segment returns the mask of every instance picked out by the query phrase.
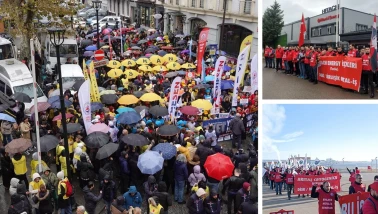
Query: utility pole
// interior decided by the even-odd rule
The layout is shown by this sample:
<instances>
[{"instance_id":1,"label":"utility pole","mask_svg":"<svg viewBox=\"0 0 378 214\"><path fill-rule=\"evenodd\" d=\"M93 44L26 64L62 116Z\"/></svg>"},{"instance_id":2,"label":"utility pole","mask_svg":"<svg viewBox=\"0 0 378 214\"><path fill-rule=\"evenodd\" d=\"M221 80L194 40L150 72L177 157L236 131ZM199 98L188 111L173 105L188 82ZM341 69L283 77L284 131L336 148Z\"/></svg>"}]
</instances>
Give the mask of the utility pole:
<instances>
[{"instance_id":1,"label":"utility pole","mask_svg":"<svg viewBox=\"0 0 378 214\"><path fill-rule=\"evenodd\" d=\"M219 54L222 49L224 47L222 46L223 40L224 28L225 18L227 7L227 0L223 0L223 10L224 8L223 15L221 29L220 39L219 42L220 40L219 45L219 50L218 48Z\"/></svg>"}]
</instances>

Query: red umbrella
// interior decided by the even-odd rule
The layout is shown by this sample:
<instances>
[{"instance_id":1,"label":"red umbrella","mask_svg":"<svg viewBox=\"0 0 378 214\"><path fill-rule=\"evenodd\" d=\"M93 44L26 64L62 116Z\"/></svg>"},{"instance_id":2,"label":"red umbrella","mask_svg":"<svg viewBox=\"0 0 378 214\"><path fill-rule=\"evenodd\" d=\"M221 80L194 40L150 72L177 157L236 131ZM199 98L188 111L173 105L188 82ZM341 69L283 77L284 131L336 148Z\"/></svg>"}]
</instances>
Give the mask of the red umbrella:
<instances>
[{"instance_id":1,"label":"red umbrella","mask_svg":"<svg viewBox=\"0 0 378 214\"><path fill-rule=\"evenodd\" d=\"M180 109L181 113L188 115L198 115L200 112L198 108L191 106L184 106Z\"/></svg>"},{"instance_id":2,"label":"red umbrella","mask_svg":"<svg viewBox=\"0 0 378 214\"><path fill-rule=\"evenodd\" d=\"M171 50L174 48L171 46L162 46L161 49L164 50Z\"/></svg>"},{"instance_id":3,"label":"red umbrella","mask_svg":"<svg viewBox=\"0 0 378 214\"><path fill-rule=\"evenodd\" d=\"M230 158L227 156L220 153L216 153L216 154L208 156L204 165L204 169L205 168L208 175L209 176L220 181L221 180L232 176L233 174L234 166Z\"/></svg>"},{"instance_id":4,"label":"red umbrella","mask_svg":"<svg viewBox=\"0 0 378 214\"><path fill-rule=\"evenodd\" d=\"M53 121L57 121L62 119L62 115L60 112L60 114L54 117L53 120ZM69 114L71 113L66 113L66 118L68 119L73 117L75 115Z\"/></svg>"},{"instance_id":5,"label":"red umbrella","mask_svg":"<svg viewBox=\"0 0 378 214\"><path fill-rule=\"evenodd\" d=\"M40 112L45 111L50 107L52 106L47 102L38 102L37 105L37 111ZM34 105L30 108L30 112L33 113L34 113Z\"/></svg>"}]
</instances>

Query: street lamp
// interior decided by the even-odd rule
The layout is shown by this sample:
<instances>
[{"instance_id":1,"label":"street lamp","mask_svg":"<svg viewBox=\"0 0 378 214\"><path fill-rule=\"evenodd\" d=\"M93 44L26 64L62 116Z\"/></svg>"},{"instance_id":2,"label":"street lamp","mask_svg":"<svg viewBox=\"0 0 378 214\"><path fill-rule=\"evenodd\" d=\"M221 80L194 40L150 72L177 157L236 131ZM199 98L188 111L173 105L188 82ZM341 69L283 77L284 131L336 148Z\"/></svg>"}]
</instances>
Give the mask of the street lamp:
<instances>
[{"instance_id":1,"label":"street lamp","mask_svg":"<svg viewBox=\"0 0 378 214\"><path fill-rule=\"evenodd\" d=\"M61 74L60 53L60 46L63 44L64 40L65 29L59 28L49 28L48 31L50 38L50 43L54 45L56 49L57 63L56 69L58 73L59 77L58 79L60 94L60 102L61 108L60 108L62 116L63 136L64 141L65 153L67 169L67 176L69 180L71 177L70 165L69 152L69 148L67 134L67 128L66 111L63 93L62 74Z\"/></svg>"},{"instance_id":2,"label":"street lamp","mask_svg":"<svg viewBox=\"0 0 378 214\"><path fill-rule=\"evenodd\" d=\"M96 0L94 1L92 1L92 7L95 8L96 12L97 29L96 33L97 31L97 49L100 49L99 29L99 25L98 12L101 7L101 5L102 1Z\"/></svg>"}]
</instances>

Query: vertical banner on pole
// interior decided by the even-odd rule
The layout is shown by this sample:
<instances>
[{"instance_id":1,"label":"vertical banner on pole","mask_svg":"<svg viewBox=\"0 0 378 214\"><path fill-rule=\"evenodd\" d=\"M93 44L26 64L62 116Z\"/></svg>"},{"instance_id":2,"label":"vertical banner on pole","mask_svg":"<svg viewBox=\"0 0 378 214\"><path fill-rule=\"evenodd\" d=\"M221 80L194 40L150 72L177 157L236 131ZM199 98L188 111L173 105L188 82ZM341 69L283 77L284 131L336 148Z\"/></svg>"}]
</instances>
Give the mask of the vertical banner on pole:
<instances>
[{"instance_id":1,"label":"vertical banner on pole","mask_svg":"<svg viewBox=\"0 0 378 214\"><path fill-rule=\"evenodd\" d=\"M86 131L88 132L89 129L92 124L91 121L91 111L90 96L90 92L91 84L89 80L86 80L80 87L78 94L79 102L82 114L82 118L85 126Z\"/></svg>"},{"instance_id":2,"label":"vertical banner on pole","mask_svg":"<svg viewBox=\"0 0 378 214\"><path fill-rule=\"evenodd\" d=\"M93 60L90 64L89 72L90 72L91 91L93 92L93 101L91 102L100 102L100 98L97 82L95 75L94 63Z\"/></svg>"},{"instance_id":3,"label":"vertical banner on pole","mask_svg":"<svg viewBox=\"0 0 378 214\"><path fill-rule=\"evenodd\" d=\"M176 112L176 109L178 105L179 94L181 89L181 82L182 78L180 77L176 77L173 81L171 86L169 102L168 107L169 117L171 121L174 121Z\"/></svg>"},{"instance_id":4,"label":"vertical banner on pole","mask_svg":"<svg viewBox=\"0 0 378 214\"><path fill-rule=\"evenodd\" d=\"M207 38L208 38L209 28L204 28L201 32L199 36L198 48L197 53L197 75L201 75L202 69L202 59L203 59L206 48ZM201 76L201 80L203 83L204 78L205 77Z\"/></svg>"},{"instance_id":5,"label":"vertical banner on pole","mask_svg":"<svg viewBox=\"0 0 378 214\"><path fill-rule=\"evenodd\" d=\"M239 55L237 61L237 65L236 70L234 87L233 92L232 102L232 106L237 106L238 90L239 87L243 77L244 72L245 72L249 55L249 51L250 45L247 45Z\"/></svg>"}]
</instances>

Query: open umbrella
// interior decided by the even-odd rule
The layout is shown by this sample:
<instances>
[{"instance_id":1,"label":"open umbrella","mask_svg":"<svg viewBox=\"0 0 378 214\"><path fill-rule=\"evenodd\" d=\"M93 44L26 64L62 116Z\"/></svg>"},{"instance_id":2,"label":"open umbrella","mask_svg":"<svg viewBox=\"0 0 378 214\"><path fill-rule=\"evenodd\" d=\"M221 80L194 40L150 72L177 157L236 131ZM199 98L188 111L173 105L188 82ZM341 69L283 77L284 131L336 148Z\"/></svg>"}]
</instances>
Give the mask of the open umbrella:
<instances>
[{"instance_id":1,"label":"open umbrella","mask_svg":"<svg viewBox=\"0 0 378 214\"><path fill-rule=\"evenodd\" d=\"M68 123L67 126L67 133L74 133L78 131L81 131L83 128L80 124L76 123ZM60 132L63 133L63 126L60 127Z\"/></svg>"},{"instance_id":2,"label":"open umbrella","mask_svg":"<svg viewBox=\"0 0 378 214\"><path fill-rule=\"evenodd\" d=\"M110 33L111 31L112 33L112 29L108 28L107 28L103 30L102 33L102 34L106 35Z\"/></svg>"},{"instance_id":3,"label":"open umbrella","mask_svg":"<svg viewBox=\"0 0 378 214\"><path fill-rule=\"evenodd\" d=\"M49 95L49 97L59 96L60 94L60 93L59 89L52 91ZM58 97L58 99L59 99L59 98Z\"/></svg>"},{"instance_id":4,"label":"open umbrella","mask_svg":"<svg viewBox=\"0 0 378 214\"><path fill-rule=\"evenodd\" d=\"M112 69L116 68L118 68L122 65L121 64L120 62L115 60L111 60L107 65L107 67L114 68Z\"/></svg>"},{"instance_id":5,"label":"open umbrella","mask_svg":"<svg viewBox=\"0 0 378 214\"><path fill-rule=\"evenodd\" d=\"M44 135L44 136L40 138L40 144L41 152L47 152L51 150L56 148L56 147L59 143L59 139L53 135Z\"/></svg>"},{"instance_id":6,"label":"open umbrella","mask_svg":"<svg viewBox=\"0 0 378 214\"><path fill-rule=\"evenodd\" d=\"M158 55L163 57L163 56L167 55L167 52L162 50L160 50L159 52L158 50Z\"/></svg>"},{"instance_id":7,"label":"open umbrella","mask_svg":"<svg viewBox=\"0 0 378 214\"><path fill-rule=\"evenodd\" d=\"M132 48L131 46L131 50L141 50L141 48L137 46L133 46Z\"/></svg>"},{"instance_id":8,"label":"open umbrella","mask_svg":"<svg viewBox=\"0 0 378 214\"><path fill-rule=\"evenodd\" d=\"M85 145L89 148L99 148L107 144L109 141L110 140L109 135L102 132L92 132L86 137L84 141Z\"/></svg>"},{"instance_id":9,"label":"open umbrella","mask_svg":"<svg viewBox=\"0 0 378 214\"><path fill-rule=\"evenodd\" d=\"M114 104L116 103L118 99L117 95L113 94L104 94L106 95L102 95L100 98L102 103L107 104Z\"/></svg>"},{"instance_id":10,"label":"open umbrella","mask_svg":"<svg viewBox=\"0 0 378 214\"><path fill-rule=\"evenodd\" d=\"M198 99L191 103L191 107L192 106L203 109L204 110L210 110L212 107L212 105L210 101L203 99Z\"/></svg>"},{"instance_id":11,"label":"open umbrella","mask_svg":"<svg viewBox=\"0 0 378 214\"><path fill-rule=\"evenodd\" d=\"M181 68L188 69L195 69L196 67L194 64L190 63L186 63L182 65Z\"/></svg>"},{"instance_id":12,"label":"open umbrella","mask_svg":"<svg viewBox=\"0 0 378 214\"><path fill-rule=\"evenodd\" d=\"M52 103L51 102L51 107L56 109L60 109L61 108L61 104L59 99L58 101L56 101ZM67 107L71 106L72 104L72 102L66 99L64 99L64 106Z\"/></svg>"},{"instance_id":13,"label":"open umbrella","mask_svg":"<svg viewBox=\"0 0 378 214\"><path fill-rule=\"evenodd\" d=\"M165 62L163 58L164 57L162 57L158 55L154 55L150 57L150 60L152 64L157 65L161 65Z\"/></svg>"},{"instance_id":14,"label":"open umbrella","mask_svg":"<svg viewBox=\"0 0 378 214\"><path fill-rule=\"evenodd\" d=\"M206 84L200 84L196 85L192 88L197 89L205 89L210 87L210 85Z\"/></svg>"},{"instance_id":15,"label":"open umbrella","mask_svg":"<svg viewBox=\"0 0 378 214\"><path fill-rule=\"evenodd\" d=\"M163 166L164 160L164 159L158 152L152 151L147 151L138 156L138 161L137 165L143 174L147 174L152 175L161 170Z\"/></svg>"},{"instance_id":16,"label":"open umbrella","mask_svg":"<svg viewBox=\"0 0 378 214\"><path fill-rule=\"evenodd\" d=\"M132 69L126 69L124 72L125 76L126 74L127 79L132 79L136 78L141 74L136 71ZM142 65L148 67L150 66L147 65ZM140 67L142 67L141 65Z\"/></svg>"},{"instance_id":17,"label":"open umbrella","mask_svg":"<svg viewBox=\"0 0 378 214\"><path fill-rule=\"evenodd\" d=\"M211 177L219 181L232 176L234 168L234 166L230 158L227 156L220 153L216 153L216 154L208 156L204 165L204 167L209 177Z\"/></svg>"},{"instance_id":18,"label":"open umbrella","mask_svg":"<svg viewBox=\"0 0 378 214\"><path fill-rule=\"evenodd\" d=\"M180 112L187 115L198 115L200 112L198 108L191 106L184 106L180 108Z\"/></svg>"},{"instance_id":19,"label":"open umbrella","mask_svg":"<svg viewBox=\"0 0 378 214\"><path fill-rule=\"evenodd\" d=\"M15 118L14 118L11 116L7 114L1 113L0 114L0 120L5 120L13 123L17 123L16 122Z\"/></svg>"},{"instance_id":20,"label":"open umbrella","mask_svg":"<svg viewBox=\"0 0 378 214\"><path fill-rule=\"evenodd\" d=\"M221 83L221 90L233 89L234 87L234 81L230 80L222 80Z\"/></svg>"},{"instance_id":21,"label":"open umbrella","mask_svg":"<svg viewBox=\"0 0 378 214\"><path fill-rule=\"evenodd\" d=\"M92 112L102 109L104 106L102 103L98 102L91 102L91 110Z\"/></svg>"},{"instance_id":22,"label":"open umbrella","mask_svg":"<svg viewBox=\"0 0 378 214\"><path fill-rule=\"evenodd\" d=\"M135 62L139 65L147 65L151 63L149 59L148 58L144 58L142 57L140 58Z\"/></svg>"},{"instance_id":23,"label":"open umbrella","mask_svg":"<svg viewBox=\"0 0 378 214\"><path fill-rule=\"evenodd\" d=\"M143 44L147 42L147 40L140 40L140 42L139 40L137 44L139 44L137 45Z\"/></svg>"},{"instance_id":24,"label":"open umbrella","mask_svg":"<svg viewBox=\"0 0 378 214\"><path fill-rule=\"evenodd\" d=\"M105 40L109 40L109 37L111 39L115 38L114 37L110 35L107 35L103 37L104 42Z\"/></svg>"},{"instance_id":25,"label":"open umbrella","mask_svg":"<svg viewBox=\"0 0 378 214\"><path fill-rule=\"evenodd\" d=\"M117 119L117 122L121 124L128 124L126 125L134 124L138 123L142 118L141 118L140 114L134 111L128 111L130 112L125 112L121 114L120 115Z\"/></svg>"},{"instance_id":26,"label":"open umbrella","mask_svg":"<svg viewBox=\"0 0 378 214\"><path fill-rule=\"evenodd\" d=\"M161 99L161 97L155 93L144 93L146 94L142 94L144 95L140 97L140 101L141 100L145 102L149 102L156 101Z\"/></svg>"},{"instance_id":27,"label":"open umbrella","mask_svg":"<svg viewBox=\"0 0 378 214\"><path fill-rule=\"evenodd\" d=\"M62 120L62 115L60 112L60 114L54 117L52 121L55 121ZM67 119L71 118L75 115L69 114L71 113L67 113L65 114L66 118Z\"/></svg>"},{"instance_id":28,"label":"open umbrella","mask_svg":"<svg viewBox=\"0 0 378 214\"><path fill-rule=\"evenodd\" d=\"M181 40L176 43L178 45L182 45L187 43L186 40Z\"/></svg>"},{"instance_id":29,"label":"open umbrella","mask_svg":"<svg viewBox=\"0 0 378 214\"><path fill-rule=\"evenodd\" d=\"M168 71L168 70L165 66L161 65L155 65L157 66L153 67L153 71L160 72Z\"/></svg>"},{"instance_id":30,"label":"open umbrella","mask_svg":"<svg viewBox=\"0 0 378 214\"><path fill-rule=\"evenodd\" d=\"M149 113L155 116L161 116L161 117L165 116L169 114L168 111L168 109L167 108L156 105L154 106L149 109Z\"/></svg>"},{"instance_id":31,"label":"open umbrella","mask_svg":"<svg viewBox=\"0 0 378 214\"><path fill-rule=\"evenodd\" d=\"M176 71L178 75L186 75L186 71L180 70L178 71Z\"/></svg>"},{"instance_id":32,"label":"open umbrella","mask_svg":"<svg viewBox=\"0 0 378 214\"><path fill-rule=\"evenodd\" d=\"M227 72L231 70L232 68L230 66L226 65L224 65L224 71Z\"/></svg>"},{"instance_id":33,"label":"open umbrella","mask_svg":"<svg viewBox=\"0 0 378 214\"><path fill-rule=\"evenodd\" d=\"M119 98L117 102L122 105L129 105L134 104L140 101L139 100L139 99L133 95L129 95L131 94L127 95L123 95L123 96Z\"/></svg>"},{"instance_id":34,"label":"open umbrella","mask_svg":"<svg viewBox=\"0 0 378 214\"><path fill-rule=\"evenodd\" d=\"M177 134L181 131L180 130L177 126L173 125L164 125L160 127L159 127L157 131L157 134L163 136L172 136Z\"/></svg>"},{"instance_id":35,"label":"open umbrella","mask_svg":"<svg viewBox=\"0 0 378 214\"><path fill-rule=\"evenodd\" d=\"M149 48L144 51L146 54L149 53L153 53L157 50L150 48Z\"/></svg>"},{"instance_id":36,"label":"open umbrella","mask_svg":"<svg viewBox=\"0 0 378 214\"><path fill-rule=\"evenodd\" d=\"M116 93L116 91L114 90L104 90L100 91L99 95L101 96L106 95L112 94L115 95Z\"/></svg>"},{"instance_id":37,"label":"open umbrella","mask_svg":"<svg viewBox=\"0 0 378 214\"><path fill-rule=\"evenodd\" d=\"M127 107L119 107L116 111L117 114L116 117L123 113L128 112L132 112L130 111L136 112L133 108Z\"/></svg>"},{"instance_id":38,"label":"open umbrella","mask_svg":"<svg viewBox=\"0 0 378 214\"><path fill-rule=\"evenodd\" d=\"M26 94L21 92L17 92L13 94L12 97L14 99L20 102L27 103L31 103L32 101L32 99Z\"/></svg>"},{"instance_id":39,"label":"open umbrella","mask_svg":"<svg viewBox=\"0 0 378 214\"><path fill-rule=\"evenodd\" d=\"M37 111L39 112L46 111L49 107L50 109L51 104L47 102L38 102L37 105ZM34 105L30 108L30 112L33 113L34 111L35 106Z\"/></svg>"},{"instance_id":40,"label":"open umbrella","mask_svg":"<svg viewBox=\"0 0 378 214\"><path fill-rule=\"evenodd\" d=\"M149 143L148 139L146 137L139 134L127 134L122 137L121 140L128 145L137 146L141 146L148 145Z\"/></svg>"},{"instance_id":41,"label":"open umbrella","mask_svg":"<svg viewBox=\"0 0 378 214\"><path fill-rule=\"evenodd\" d=\"M139 113L144 110L146 111L144 112L148 112L149 108L146 106L137 106L133 109L138 113Z\"/></svg>"},{"instance_id":42,"label":"open umbrella","mask_svg":"<svg viewBox=\"0 0 378 214\"><path fill-rule=\"evenodd\" d=\"M150 150L155 151L161 153L163 158L166 160L168 160L175 156L177 154L177 150L176 146L173 145L169 143L159 143Z\"/></svg>"},{"instance_id":43,"label":"open umbrella","mask_svg":"<svg viewBox=\"0 0 378 214\"><path fill-rule=\"evenodd\" d=\"M97 46L95 45L92 45L88 46L84 49L87 51L93 51L97 50Z\"/></svg>"},{"instance_id":44,"label":"open umbrella","mask_svg":"<svg viewBox=\"0 0 378 214\"><path fill-rule=\"evenodd\" d=\"M147 65L142 65L138 67L138 69L144 71L145 72L149 72L153 71L153 68L151 66Z\"/></svg>"},{"instance_id":45,"label":"open umbrella","mask_svg":"<svg viewBox=\"0 0 378 214\"><path fill-rule=\"evenodd\" d=\"M95 132L108 133L109 129L109 128L106 124L102 123L97 123L95 124L90 126L90 127L87 132L87 134L90 134Z\"/></svg>"},{"instance_id":46,"label":"open umbrella","mask_svg":"<svg viewBox=\"0 0 378 214\"><path fill-rule=\"evenodd\" d=\"M179 74L176 72L170 72L166 74L165 77L167 78L171 78L176 76Z\"/></svg>"},{"instance_id":47,"label":"open umbrella","mask_svg":"<svg viewBox=\"0 0 378 214\"><path fill-rule=\"evenodd\" d=\"M133 94L138 98L140 98L147 92L143 91L134 91Z\"/></svg>"},{"instance_id":48,"label":"open umbrella","mask_svg":"<svg viewBox=\"0 0 378 214\"><path fill-rule=\"evenodd\" d=\"M74 85L72 87L73 90L78 91L83 83L84 83L85 80L81 79L80 79L76 81L75 81Z\"/></svg>"},{"instance_id":49,"label":"open umbrella","mask_svg":"<svg viewBox=\"0 0 378 214\"><path fill-rule=\"evenodd\" d=\"M210 82L215 80L215 77L213 75L209 75L207 76L206 76L204 80L206 81L204 82Z\"/></svg>"},{"instance_id":50,"label":"open umbrella","mask_svg":"<svg viewBox=\"0 0 378 214\"><path fill-rule=\"evenodd\" d=\"M123 73L124 72L120 69L112 69L107 73L108 77L115 78L116 78L120 77Z\"/></svg>"},{"instance_id":51,"label":"open umbrella","mask_svg":"<svg viewBox=\"0 0 378 214\"><path fill-rule=\"evenodd\" d=\"M109 157L113 154L118 150L119 145L115 143L109 143L101 147L98 151L96 155L96 159L101 160Z\"/></svg>"},{"instance_id":52,"label":"open umbrella","mask_svg":"<svg viewBox=\"0 0 378 214\"><path fill-rule=\"evenodd\" d=\"M121 64L126 67L132 67L136 65L136 62L135 61L130 59L125 59L127 60L123 60Z\"/></svg>"},{"instance_id":53,"label":"open umbrella","mask_svg":"<svg viewBox=\"0 0 378 214\"><path fill-rule=\"evenodd\" d=\"M177 56L173 54L167 54L163 56L163 57L166 63L167 62L176 62L177 60Z\"/></svg>"},{"instance_id":54,"label":"open umbrella","mask_svg":"<svg viewBox=\"0 0 378 214\"><path fill-rule=\"evenodd\" d=\"M173 70L178 70L182 67L181 66L179 63L175 62L169 62L166 66L168 69Z\"/></svg>"},{"instance_id":55,"label":"open umbrella","mask_svg":"<svg viewBox=\"0 0 378 214\"><path fill-rule=\"evenodd\" d=\"M8 153L12 154L21 153L27 150L28 148L32 147L32 144L30 139L20 138L18 138L13 140L5 146L5 151Z\"/></svg>"},{"instance_id":56,"label":"open umbrella","mask_svg":"<svg viewBox=\"0 0 378 214\"><path fill-rule=\"evenodd\" d=\"M11 107L7 104L0 104L0 112L3 112L9 108Z\"/></svg>"},{"instance_id":57,"label":"open umbrella","mask_svg":"<svg viewBox=\"0 0 378 214\"><path fill-rule=\"evenodd\" d=\"M85 57L90 57L94 55L94 52L92 51L85 51L83 55Z\"/></svg>"},{"instance_id":58,"label":"open umbrella","mask_svg":"<svg viewBox=\"0 0 378 214\"><path fill-rule=\"evenodd\" d=\"M171 46L162 46L161 49L164 50L171 50L174 48Z\"/></svg>"}]
</instances>

